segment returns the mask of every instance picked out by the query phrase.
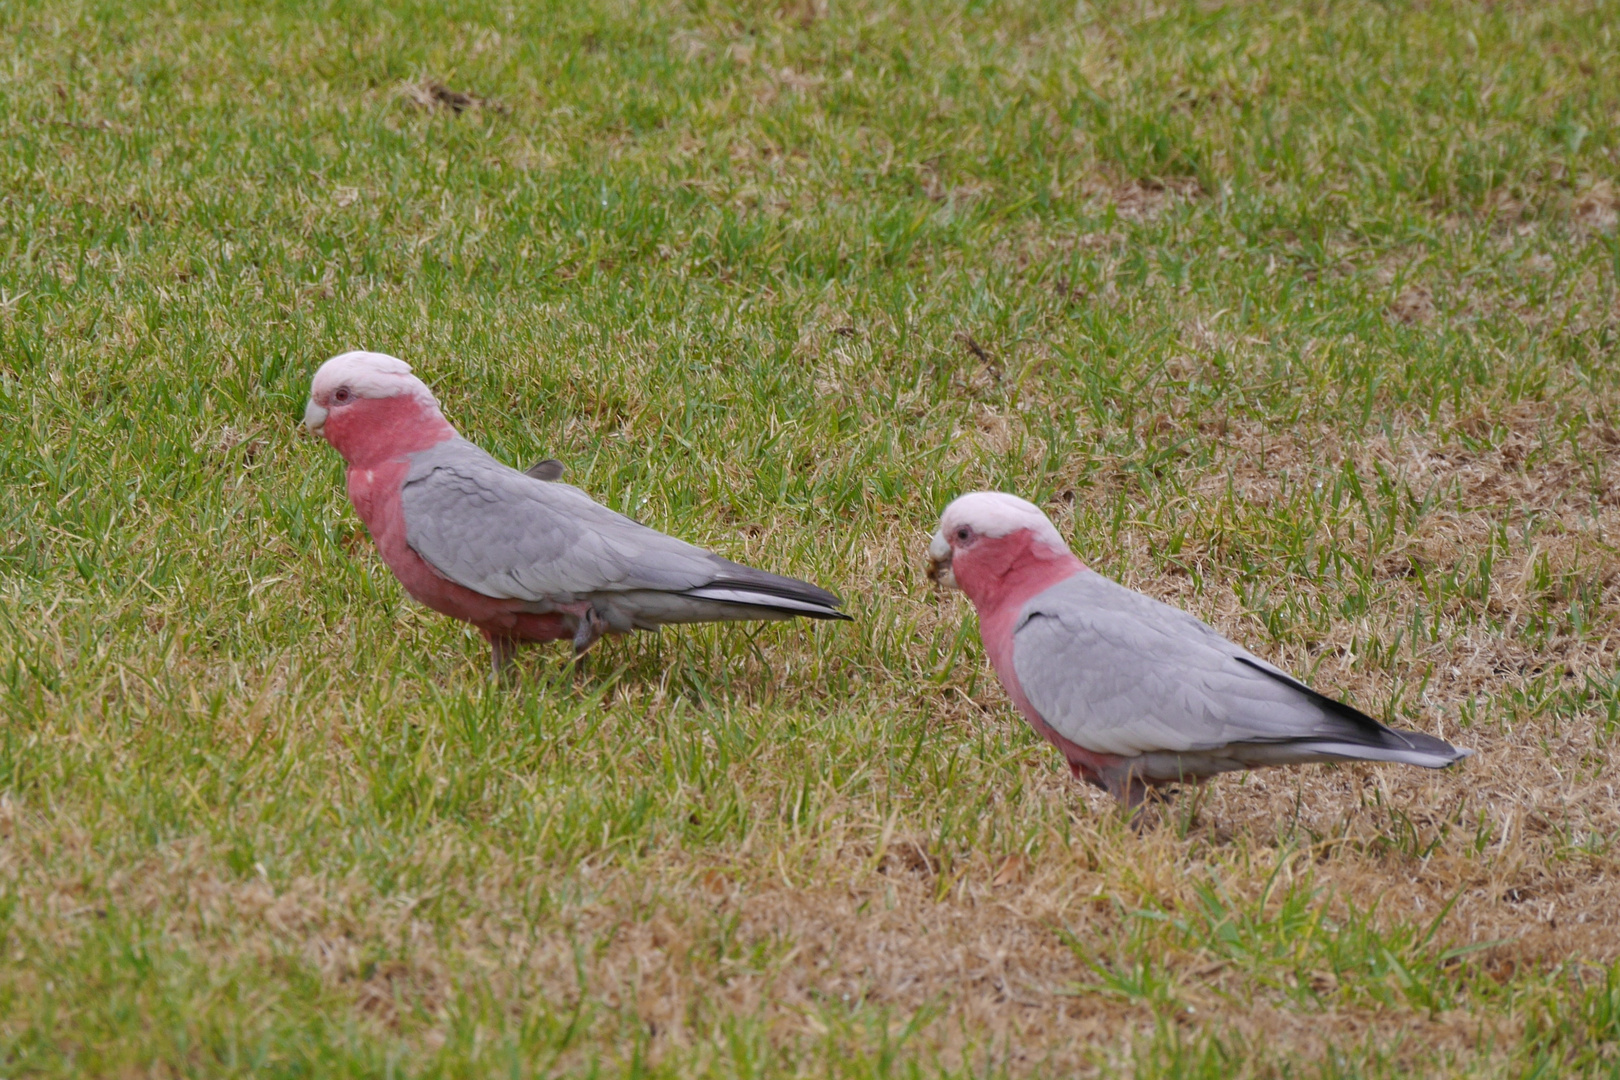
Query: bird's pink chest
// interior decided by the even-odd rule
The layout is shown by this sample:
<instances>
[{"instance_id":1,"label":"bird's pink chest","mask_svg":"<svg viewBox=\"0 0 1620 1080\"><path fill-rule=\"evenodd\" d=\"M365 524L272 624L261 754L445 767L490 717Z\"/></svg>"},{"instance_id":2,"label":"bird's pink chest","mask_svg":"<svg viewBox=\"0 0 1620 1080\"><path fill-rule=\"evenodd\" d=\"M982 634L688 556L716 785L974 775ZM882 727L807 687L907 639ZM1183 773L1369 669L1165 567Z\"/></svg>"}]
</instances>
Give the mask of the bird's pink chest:
<instances>
[{"instance_id":1,"label":"bird's pink chest","mask_svg":"<svg viewBox=\"0 0 1620 1080\"><path fill-rule=\"evenodd\" d=\"M1014 629L1026 604L1048 588L1087 568L1073 555L1057 552L1055 557L1034 551L1026 535L1017 534L1002 541L982 541L970 558L956 558L955 574L979 613L982 642L993 667L1009 697L1033 728L1062 752L1076 773L1095 780L1102 771L1121 760L1113 755L1100 754L1078 746L1056 731L1032 704L1024 690L1014 665Z\"/></svg>"},{"instance_id":2,"label":"bird's pink chest","mask_svg":"<svg viewBox=\"0 0 1620 1080\"><path fill-rule=\"evenodd\" d=\"M349 496L356 511L366 525L383 560L413 597L434 610L473 622L484 622L505 614L515 605L482 595L447 580L434 571L409 545L401 495L404 480L409 468L409 460L397 459L370 468L350 467L347 478Z\"/></svg>"},{"instance_id":3,"label":"bird's pink chest","mask_svg":"<svg viewBox=\"0 0 1620 1080\"><path fill-rule=\"evenodd\" d=\"M980 635L993 666L1026 715L1029 711L1018 687L1012 659L1014 626L1025 604L1038 594L1086 568L1072 553L1049 551L1038 546L1027 529L1003 538L986 538L955 556L953 571L960 586L974 604L980 618Z\"/></svg>"},{"instance_id":4,"label":"bird's pink chest","mask_svg":"<svg viewBox=\"0 0 1620 1080\"><path fill-rule=\"evenodd\" d=\"M980 611L981 637L992 665L1012 702L1035 731L1058 749L1078 775L1095 780L1108 767L1118 763L1121 759L1114 755L1090 751L1070 741L1052 727L1030 701L1016 672L1013 659L1015 623L1028 598L1024 598L988 612Z\"/></svg>"},{"instance_id":5,"label":"bird's pink chest","mask_svg":"<svg viewBox=\"0 0 1620 1080\"><path fill-rule=\"evenodd\" d=\"M1014 625L1023 605L1023 600L988 609L980 609L980 635L991 665L1019 711L1044 734L1047 725L1024 693L1013 663L1013 635Z\"/></svg>"},{"instance_id":6,"label":"bird's pink chest","mask_svg":"<svg viewBox=\"0 0 1620 1080\"><path fill-rule=\"evenodd\" d=\"M399 532L403 540L404 526L400 493L404 478L409 468L409 462L403 459L388 462L373 468L349 467L347 474L347 487L351 502L380 546L384 533Z\"/></svg>"},{"instance_id":7,"label":"bird's pink chest","mask_svg":"<svg viewBox=\"0 0 1620 1080\"><path fill-rule=\"evenodd\" d=\"M1010 604L995 609L979 611L981 638L992 666L1004 684L1016 685L1016 677L1012 662L1012 630L1020 605Z\"/></svg>"}]
</instances>

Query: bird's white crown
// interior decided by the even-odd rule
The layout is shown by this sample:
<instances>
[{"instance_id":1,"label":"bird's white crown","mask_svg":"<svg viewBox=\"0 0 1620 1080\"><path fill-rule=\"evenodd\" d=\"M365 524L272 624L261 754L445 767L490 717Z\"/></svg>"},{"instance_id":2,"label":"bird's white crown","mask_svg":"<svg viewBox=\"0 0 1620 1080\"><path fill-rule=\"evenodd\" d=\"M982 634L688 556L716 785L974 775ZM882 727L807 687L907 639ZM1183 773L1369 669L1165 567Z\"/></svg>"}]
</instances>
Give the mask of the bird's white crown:
<instances>
[{"instance_id":1,"label":"bird's white crown","mask_svg":"<svg viewBox=\"0 0 1620 1080\"><path fill-rule=\"evenodd\" d=\"M319 398L345 386L357 397L384 398L407 394L437 410L439 403L427 386L413 374L409 364L390 355L375 352L351 351L330 358L315 372L311 389L311 399Z\"/></svg>"},{"instance_id":2,"label":"bird's white crown","mask_svg":"<svg viewBox=\"0 0 1620 1080\"><path fill-rule=\"evenodd\" d=\"M973 492L958 497L946 507L941 517L940 537L948 536L963 525L985 537L1003 537L1025 529L1031 530L1038 541L1061 552L1069 550L1061 535L1045 514L1035 504L1012 494L1000 492Z\"/></svg>"}]
</instances>

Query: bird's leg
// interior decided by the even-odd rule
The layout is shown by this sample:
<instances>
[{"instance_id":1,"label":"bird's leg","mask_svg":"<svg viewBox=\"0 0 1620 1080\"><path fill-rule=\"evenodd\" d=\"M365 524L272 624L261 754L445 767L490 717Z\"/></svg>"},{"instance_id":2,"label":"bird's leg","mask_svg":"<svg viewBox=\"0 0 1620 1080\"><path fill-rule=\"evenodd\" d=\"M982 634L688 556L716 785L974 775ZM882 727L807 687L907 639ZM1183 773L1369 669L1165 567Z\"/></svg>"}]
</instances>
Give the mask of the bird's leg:
<instances>
[{"instance_id":1,"label":"bird's leg","mask_svg":"<svg viewBox=\"0 0 1620 1080\"><path fill-rule=\"evenodd\" d=\"M1121 800L1129 823L1133 831L1139 836L1145 836L1149 831L1153 823L1159 820L1159 814L1150 812L1149 803L1159 804L1160 800L1151 797L1153 793L1143 781L1133 775L1128 780L1124 796Z\"/></svg>"},{"instance_id":2,"label":"bird's leg","mask_svg":"<svg viewBox=\"0 0 1620 1080\"><path fill-rule=\"evenodd\" d=\"M506 676L517 651L517 640L503 635L486 634L491 647L492 676L499 681Z\"/></svg>"},{"instance_id":3,"label":"bird's leg","mask_svg":"<svg viewBox=\"0 0 1620 1080\"><path fill-rule=\"evenodd\" d=\"M1112 788L1098 773L1082 762L1070 760L1069 765L1073 776L1078 780L1112 793Z\"/></svg>"},{"instance_id":4,"label":"bird's leg","mask_svg":"<svg viewBox=\"0 0 1620 1080\"><path fill-rule=\"evenodd\" d=\"M1116 765L1104 767L1100 770L1085 762L1069 760L1071 771L1076 778L1106 791L1116 799L1139 834L1144 830L1145 814L1142 810L1143 804L1157 793L1132 769Z\"/></svg>"},{"instance_id":5,"label":"bird's leg","mask_svg":"<svg viewBox=\"0 0 1620 1080\"><path fill-rule=\"evenodd\" d=\"M582 680L586 674L587 666L586 653L608 628L606 622L595 609L594 605L587 605L580 616L573 642L573 669L576 680Z\"/></svg>"},{"instance_id":6,"label":"bird's leg","mask_svg":"<svg viewBox=\"0 0 1620 1080\"><path fill-rule=\"evenodd\" d=\"M1151 792L1149 786L1133 767L1107 769L1102 775L1103 784L1111 795L1118 801L1136 832L1143 833L1147 825L1147 815L1143 806L1149 799Z\"/></svg>"},{"instance_id":7,"label":"bird's leg","mask_svg":"<svg viewBox=\"0 0 1620 1080\"><path fill-rule=\"evenodd\" d=\"M590 648L608 629L608 624L593 606L587 606L583 614L579 616L579 621L573 640L574 657L578 658Z\"/></svg>"}]
</instances>

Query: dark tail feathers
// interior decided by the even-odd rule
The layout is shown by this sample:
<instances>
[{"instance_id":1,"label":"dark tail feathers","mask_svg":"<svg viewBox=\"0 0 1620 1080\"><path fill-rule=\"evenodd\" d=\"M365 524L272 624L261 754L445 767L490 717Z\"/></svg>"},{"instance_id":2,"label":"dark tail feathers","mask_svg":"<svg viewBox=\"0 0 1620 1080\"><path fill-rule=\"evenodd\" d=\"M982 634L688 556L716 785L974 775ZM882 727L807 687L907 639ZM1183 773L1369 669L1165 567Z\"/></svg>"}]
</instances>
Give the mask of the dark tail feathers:
<instances>
[{"instance_id":1,"label":"dark tail feathers","mask_svg":"<svg viewBox=\"0 0 1620 1080\"><path fill-rule=\"evenodd\" d=\"M838 610L842 605L841 599L833 593L807 582L716 558L724 564L720 574L709 583L684 594L696 598L773 609L812 618L840 620L851 620L851 616Z\"/></svg>"},{"instance_id":2,"label":"dark tail feathers","mask_svg":"<svg viewBox=\"0 0 1620 1080\"><path fill-rule=\"evenodd\" d=\"M1300 738L1298 743L1319 746L1325 751L1346 757L1363 757L1373 760L1399 761L1431 768L1444 767L1473 754L1472 750L1456 747L1442 739L1422 733L1391 728L1350 706L1321 694L1295 679L1245 657L1236 657L1240 662L1306 695L1313 703L1344 724L1344 729L1331 736Z\"/></svg>"}]
</instances>

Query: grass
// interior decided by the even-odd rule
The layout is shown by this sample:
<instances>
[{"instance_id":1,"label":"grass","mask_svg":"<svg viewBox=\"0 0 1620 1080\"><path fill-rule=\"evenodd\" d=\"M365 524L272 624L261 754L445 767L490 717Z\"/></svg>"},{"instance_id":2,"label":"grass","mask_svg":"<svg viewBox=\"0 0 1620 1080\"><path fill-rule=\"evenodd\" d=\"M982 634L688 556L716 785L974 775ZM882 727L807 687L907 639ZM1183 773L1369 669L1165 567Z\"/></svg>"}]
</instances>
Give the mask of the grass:
<instances>
[{"instance_id":1,"label":"grass","mask_svg":"<svg viewBox=\"0 0 1620 1080\"><path fill-rule=\"evenodd\" d=\"M11 1076L1609 1076L1620 1070L1620 810L1611 770L1620 709L1619 7L1599 2L1244 5L998 2L138 4L44 0L0 5L0 732L0 1070ZM1438 732L1479 752L1452 772L1321 766L1215 780L1139 837L1023 726L989 673L965 604L933 594L920 573L927 533L951 495L992 486L1040 500L1093 566L1199 614L1260 653L1390 721ZM491 687L481 640L403 597L343 497L338 457L295 426L314 366L346 347L384 348L413 362L466 434L514 465L554 454L599 499L680 536L841 591L858 623L693 629L614 642L580 681L556 649L525 652L516 689Z\"/></svg>"}]
</instances>

